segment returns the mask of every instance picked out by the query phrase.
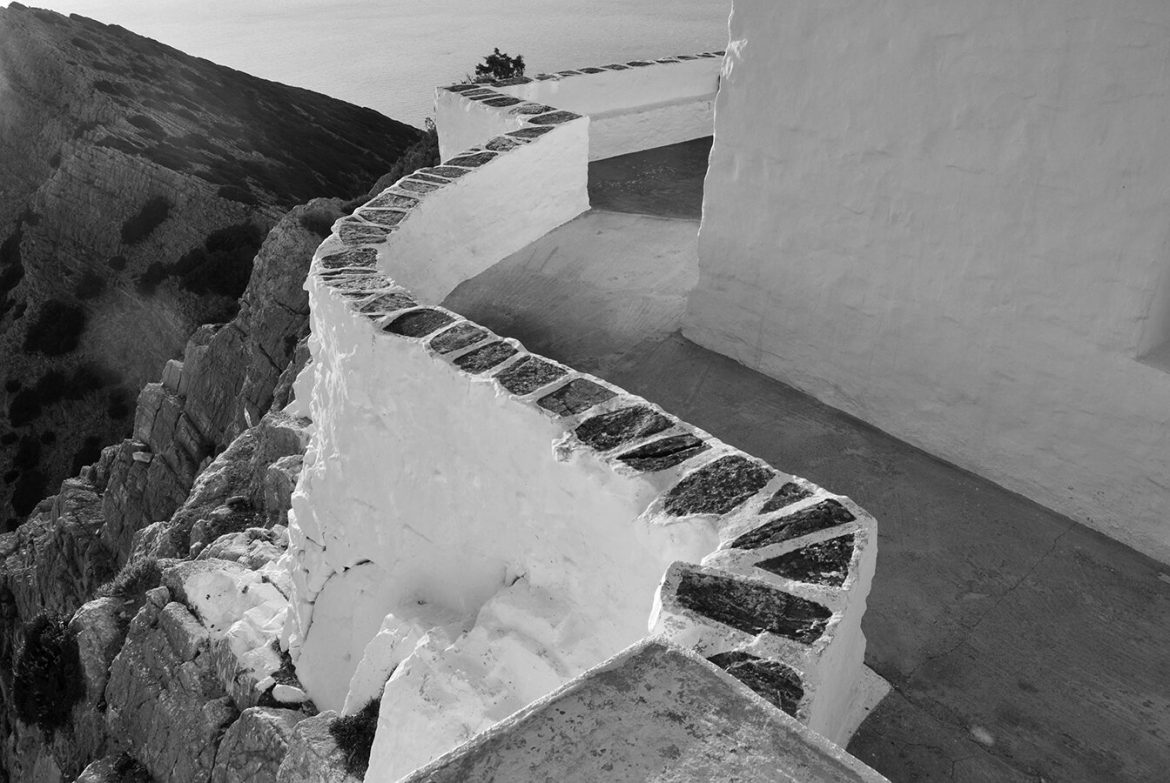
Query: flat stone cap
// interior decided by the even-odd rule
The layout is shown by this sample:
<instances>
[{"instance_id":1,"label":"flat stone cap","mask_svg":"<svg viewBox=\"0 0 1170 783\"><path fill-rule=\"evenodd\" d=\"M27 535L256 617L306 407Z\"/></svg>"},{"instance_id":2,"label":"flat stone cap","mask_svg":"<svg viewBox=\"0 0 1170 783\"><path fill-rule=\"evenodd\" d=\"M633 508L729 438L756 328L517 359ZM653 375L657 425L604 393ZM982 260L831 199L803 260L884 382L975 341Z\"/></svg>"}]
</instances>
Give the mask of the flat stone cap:
<instances>
[{"instance_id":1,"label":"flat stone cap","mask_svg":"<svg viewBox=\"0 0 1170 783\"><path fill-rule=\"evenodd\" d=\"M835 745L777 709L718 668L697 655L652 638L635 645L407 777L400 783L533 783L551 781L562 783L707 783L726 780L741 783L823 782L884 783L888 781Z\"/></svg>"}]
</instances>

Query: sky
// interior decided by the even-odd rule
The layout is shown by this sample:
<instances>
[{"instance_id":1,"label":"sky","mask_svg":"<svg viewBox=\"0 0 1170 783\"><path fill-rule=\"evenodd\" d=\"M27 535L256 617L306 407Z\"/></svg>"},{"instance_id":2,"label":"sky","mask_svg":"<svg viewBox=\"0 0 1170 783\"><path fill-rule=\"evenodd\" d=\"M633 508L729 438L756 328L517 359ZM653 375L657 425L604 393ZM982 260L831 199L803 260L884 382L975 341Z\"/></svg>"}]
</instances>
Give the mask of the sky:
<instances>
[{"instance_id":1,"label":"sky","mask_svg":"<svg viewBox=\"0 0 1170 783\"><path fill-rule=\"evenodd\" d=\"M81 15L121 26L184 51L258 76L322 92L418 126L432 113L433 87L462 79L494 47L525 58L530 73L725 48L730 0L363 0L115 0L26 0L25 4Z\"/></svg>"}]
</instances>

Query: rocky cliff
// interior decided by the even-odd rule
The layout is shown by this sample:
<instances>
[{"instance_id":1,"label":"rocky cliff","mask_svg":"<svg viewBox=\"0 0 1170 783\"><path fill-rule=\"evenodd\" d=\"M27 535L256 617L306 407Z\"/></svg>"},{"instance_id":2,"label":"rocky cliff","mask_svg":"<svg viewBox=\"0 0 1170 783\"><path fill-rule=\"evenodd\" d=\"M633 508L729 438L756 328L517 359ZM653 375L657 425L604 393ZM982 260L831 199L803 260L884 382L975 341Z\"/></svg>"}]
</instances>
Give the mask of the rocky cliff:
<instances>
[{"instance_id":1,"label":"rocky cliff","mask_svg":"<svg viewBox=\"0 0 1170 783\"><path fill-rule=\"evenodd\" d=\"M10 530L62 479L97 459L101 446L142 428L144 413L135 418L134 394L177 355L199 323L232 320L262 238L288 208L318 196L360 196L421 134L416 129L325 96L261 80L185 54L115 26L12 4L0 14L0 525ZM210 443L261 415L266 403L259 379L280 371L274 358L290 346L257 342L245 383L247 404L228 415L226 407L173 420L182 438ZM200 331L186 357L197 364L217 345L240 340L232 326ZM180 392L160 386L145 403L165 428ZM198 448L166 462L181 486L205 455ZM165 470L140 461L132 467L109 463L115 479L133 482ZM142 511L154 522L182 493L157 490L161 505ZM325 231L329 223L312 211L302 214L312 230ZM273 330L297 314L274 314ZM63 496L73 498L88 490L73 486ZM206 387L200 393L229 394Z\"/></svg>"}]
</instances>

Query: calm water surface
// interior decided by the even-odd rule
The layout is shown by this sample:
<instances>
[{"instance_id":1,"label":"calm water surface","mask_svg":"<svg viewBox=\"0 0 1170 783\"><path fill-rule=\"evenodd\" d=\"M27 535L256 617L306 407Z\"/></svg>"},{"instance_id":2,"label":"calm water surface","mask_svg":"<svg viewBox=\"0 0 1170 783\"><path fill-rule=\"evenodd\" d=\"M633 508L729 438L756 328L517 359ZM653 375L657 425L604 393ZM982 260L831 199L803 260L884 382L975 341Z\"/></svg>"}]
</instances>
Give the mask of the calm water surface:
<instances>
[{"instance_id":1,"label":"calm water surface","mask_svg":"<svg viewBox=\"0 0 1170 783\"><path fill-rule=\"evenodd\" d=\"M327 2L323 0L66 0L23 0L25 4L78 14L119 25L193 54L258 76L315 90L373 109L418 126L430 114L434 86L459 80L493 47L525 57L530 73L724 48L730 0L379 0Z\"/></svg>"}]
</instances>

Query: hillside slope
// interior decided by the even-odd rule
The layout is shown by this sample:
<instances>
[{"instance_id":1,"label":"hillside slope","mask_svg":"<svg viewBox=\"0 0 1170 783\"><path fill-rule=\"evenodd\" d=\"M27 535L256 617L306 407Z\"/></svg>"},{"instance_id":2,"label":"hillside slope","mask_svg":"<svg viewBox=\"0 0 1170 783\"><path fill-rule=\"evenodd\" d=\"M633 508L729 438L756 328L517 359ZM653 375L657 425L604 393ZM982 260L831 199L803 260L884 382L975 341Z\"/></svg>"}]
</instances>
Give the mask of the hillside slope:
<instances>
[{"instance_id":1,"label":"hillside slope","mask_svg":"<svg viewBox=\"0 0 1170 783\"><path fill-rule=\"evenodd\" d=\"M129 433L135 392L159 374L166 360L179 355L189 335L203 322L231 320L264 235L290 206L321 196L353 197L365 192L421 132L372 112L315 93L262 80L188 55L120 28L14 4L0 11L0 529L11 529L61 480L97 458L101 446Z\"/></svg>"}]
</instances>

